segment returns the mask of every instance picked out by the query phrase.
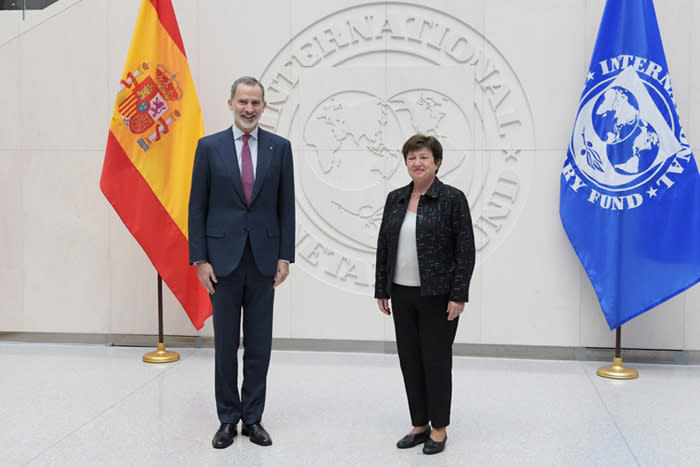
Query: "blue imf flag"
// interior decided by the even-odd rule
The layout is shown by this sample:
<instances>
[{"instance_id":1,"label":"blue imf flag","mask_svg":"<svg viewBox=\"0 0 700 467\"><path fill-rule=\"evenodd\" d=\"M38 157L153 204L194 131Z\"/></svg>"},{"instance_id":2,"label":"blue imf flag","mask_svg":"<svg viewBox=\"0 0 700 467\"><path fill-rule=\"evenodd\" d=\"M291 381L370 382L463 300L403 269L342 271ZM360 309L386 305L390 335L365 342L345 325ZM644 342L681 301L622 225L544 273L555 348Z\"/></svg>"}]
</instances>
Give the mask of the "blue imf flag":
<instances>
[{"instance_id":1,"label":"blue imf flag","mask_svg":"<svg viewBox=\"0 0 700 467\"><path fill-rule=\"evenodd\" d=\"M564 228L592 283L611 330L688 288L700 280L700 178L694 157L679 121L667 65L652 0L607 0L561 177L560 198L560 214Z\"/></svg>"}]
</instances>

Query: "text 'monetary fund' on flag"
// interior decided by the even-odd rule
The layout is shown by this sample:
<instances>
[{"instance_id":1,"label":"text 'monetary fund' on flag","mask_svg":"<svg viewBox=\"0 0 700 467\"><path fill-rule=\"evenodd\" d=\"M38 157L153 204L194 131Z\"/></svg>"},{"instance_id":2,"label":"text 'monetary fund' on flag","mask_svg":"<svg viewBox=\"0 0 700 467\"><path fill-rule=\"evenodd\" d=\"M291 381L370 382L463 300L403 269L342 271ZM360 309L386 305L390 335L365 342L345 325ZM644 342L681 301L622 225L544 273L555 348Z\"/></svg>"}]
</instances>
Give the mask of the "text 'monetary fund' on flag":
<instances>
[{"instance_id":1,"label":"text 'monetary fund' on flag","mask_svg":"<svg viewBox=\"0 0 700 467\"><path fill-rule=\"evenodd\" d=\"M611 330L688 288L700 280L700 179L695 160L678 118L670 77L652 0L607 0L561 177L560 214L564 228L591 281Z\"/></svg>"},{"instance_id":2,"label":"text 'monetary fund' on flag","mask_svg":"<svg viewBox=\"0 0 700 467\"><path fill-rule=\"evenodd\" d=\"M201 112L171 0L143 0L123 73L111 122L100 185L101 189L126 226L144 250L158 272L182 305L196 328L200 329L211 312L208 294L198 281L195 269L189 266L187 220L192 168L196 145L203 132Z\"/></svg>"}]
</instances>

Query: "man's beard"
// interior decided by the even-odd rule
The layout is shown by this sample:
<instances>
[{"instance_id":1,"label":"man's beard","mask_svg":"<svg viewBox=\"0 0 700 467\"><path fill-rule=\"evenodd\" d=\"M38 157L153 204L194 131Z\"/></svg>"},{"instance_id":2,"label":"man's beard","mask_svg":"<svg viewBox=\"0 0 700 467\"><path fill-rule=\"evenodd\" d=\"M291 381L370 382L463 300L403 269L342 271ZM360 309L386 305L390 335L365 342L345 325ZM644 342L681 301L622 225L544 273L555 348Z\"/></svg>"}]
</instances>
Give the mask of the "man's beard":
<instances>
[{"instance_id":1,"label":"man's beard","mask_svg":"<svg viewBox=\"0 0 700 467\"><path fill-rule=\"evenodd\" d=\"M246 130L253 130L257 125L259 120L259 116L258 116L251 122L250 123L247 121L236 115L235 119L238 124L239 127Z\"/></svg>"}]
</instances>

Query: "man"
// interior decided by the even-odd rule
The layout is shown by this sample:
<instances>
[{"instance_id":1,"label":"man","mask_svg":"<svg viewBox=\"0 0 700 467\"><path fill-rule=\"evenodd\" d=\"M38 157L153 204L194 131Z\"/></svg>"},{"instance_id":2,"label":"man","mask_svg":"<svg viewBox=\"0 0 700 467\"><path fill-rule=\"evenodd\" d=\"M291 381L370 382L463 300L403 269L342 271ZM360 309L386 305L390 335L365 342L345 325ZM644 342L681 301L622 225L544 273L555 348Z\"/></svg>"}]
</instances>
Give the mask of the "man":
<instances>
[{"instance_id":1,"label":"man","mask_svg":"<svg viewBox=\"0 0 700 467\"><path fill-rule=\"evenodd\" d=\"M284 281L294 259L295 209L292 153L290 141L257 127L266 105L263 86L255 78L243 77L234 82L228 104L234 115L234 125L221 132L200 139L196 150L189 207L189 236L190 264L196 264L199 279L210 294L213 306L213 320L215 339L215 392L218 416L221 424L212 441L213 447L219 449L229 447L237 433L236 424L242 419L242 434L248 436L253 443L265 446L272 444L270 436L261 424L266 392L266 378L270 359L274 289ZM240 397L237 382L237 351L239 346L241 315L243 319L244 375Z\"/></svg>"}]
</instances>

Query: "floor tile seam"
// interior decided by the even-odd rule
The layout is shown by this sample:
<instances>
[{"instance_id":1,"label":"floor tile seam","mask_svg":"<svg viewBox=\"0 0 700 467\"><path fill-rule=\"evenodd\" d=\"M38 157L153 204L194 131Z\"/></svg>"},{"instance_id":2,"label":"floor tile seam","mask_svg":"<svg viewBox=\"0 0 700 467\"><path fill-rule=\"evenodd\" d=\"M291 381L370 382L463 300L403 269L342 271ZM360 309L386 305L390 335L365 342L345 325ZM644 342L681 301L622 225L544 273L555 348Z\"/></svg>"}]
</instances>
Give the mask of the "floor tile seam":
<instances>
[{"instance_id":1,"label":"floor tile seam","mask_svg":"<svg viewBox=\"0 0 700 467\"><path fill-rule=\"evenodd\" d=\"M60 444L68 438L81 430L88 425L101 417L106 413L135 395L149 385L179 366L183 362L179 359L174 365L146 380L141 384L114 402L95 414L94 416L90 417L83 423L71 430L59 439L52 443L21 465L23 466L27 466L41 457L52 449Z\"/></svg>"},{"instance_id":2,"label":"floor tile seam","mask_svg":"<svg viewBox=\"0 0 700 467\"><path fill-rule=\"evenodd\" d=\"M587 370L585 364L587 362L578 362L583 372L590 383L594 391L595 392L618 433L622 439L638 467L642 467L635 453L614 416L600 391L594 381L591 375Z\"/></svg>"}]
</instances>

